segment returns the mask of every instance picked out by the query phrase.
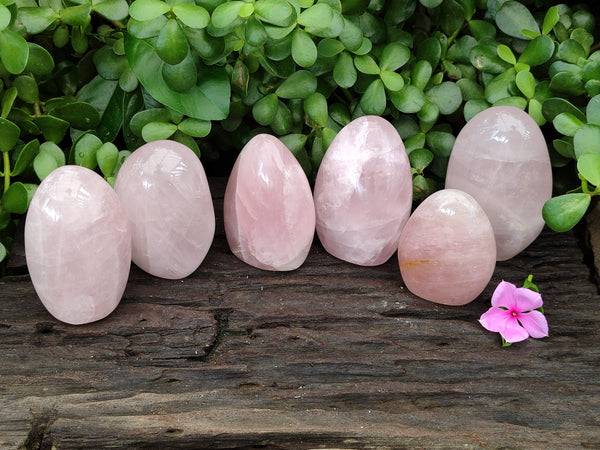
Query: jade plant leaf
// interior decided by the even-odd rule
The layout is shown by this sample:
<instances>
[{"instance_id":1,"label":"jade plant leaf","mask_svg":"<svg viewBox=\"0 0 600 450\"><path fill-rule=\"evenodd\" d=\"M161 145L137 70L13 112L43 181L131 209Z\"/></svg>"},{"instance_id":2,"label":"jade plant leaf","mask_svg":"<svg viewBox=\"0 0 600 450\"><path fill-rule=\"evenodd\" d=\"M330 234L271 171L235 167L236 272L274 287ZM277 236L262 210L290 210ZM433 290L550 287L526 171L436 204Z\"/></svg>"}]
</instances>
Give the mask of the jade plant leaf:
<instances>
[{"instance_id":1,"label":"jade plant leaf","mask_svg":"<svg viewBox=\"0 0 600 450\"><path fill-rule=\"evenodd\" d=\"M40 144L38 140L34 139L26 144L20 151L11 173L13 177L20 175L32 162L39 152Z\"/></svg>"},{"instance_id":2,"label":"jade plant leaf","mask_svg":"<svg viewBox=\"0 0 600 450\"><path fill-rule=\"evenodd\" d=\"M0 60L8 72L14 74L20 74L26 67L29 54L29 47L27 41L19 34L9 29L0 31Z\"/></svg>"},{"instance_id":3,"label":"jade plant leaf","mask_svg":"<svg viewBox=\"0 0 600 450\"><path fill-rule=\"evenodd\" d=\"M280 84L274 93L279 97L289 99L302 99L306 98L317 90L317 78L313 73L306 70L298 70Z\"/></svg>"},{"instance_id":4,"label":"jade plant leaf","mask_svg":"<svg viewBox=\"0 0 600 450\"><path fill-rule=\"evenodd\" d=\"M47 152L42 151L38 153L33 161L33 168L40 181L43 181L52 171L56 169L59 165L56 160L51 154Z\"/></svg>"},{"instance_id":5,"label":"jade plant leaf","mask_svg":"<svg viewBox=\"0 0 600 450\"><path fill-rule=\"evenodd\" d=\"M583 193L573 193L562 195L552 198L545 203L542 210L542 215L547 225L555 231L562 232L570 230L579 222L587 210L591 201L590 195Z\"/></svg>"},{"instance_id":6,"label":"jade plant leaf","mask_svg":"<svg viewBox=\"0 0 600 450\"><path fill-rule=\"evenodd\" d=\"M12 149L16 144L20 134L20 129L17 125L10 121L6 119L0 117L0 152L6 152Z\"/></svg>"},{"instance_id":7,"label":"jade plant leaf","mask_svg":"<svg viewBox=\"0 0 600 450\"><path fill-rule=\"evenodd\" d=\"M166 3L160 0L135 0L129 7L129 15L136 20L145 22L156 18L168 12L170 8Z\"/></svg>"},{"instance_id":8,"label":"jade plant leaf","mask_svg":"<svg viewBox=\"0 0 600 450\"><path fill-rule=\"evenodd\" d=\"M540 34L539 27L535 19L527 7L516 1L506 1L502 5L495 15L495 20L498 28L508 35L517 38L524 39L528 37L522 32L525 30Z\"/></svg>"},{"instance_id":9,"label":"jade plant leaf","mask_svg":"<svg viewBox=\"0 0 600 450\"><path fill-rule=\"evenodd\" d=\"M37 187L37 185L28 183L13 182L0 199L0 201L4 210L11 213L24 214L27 210Z\"/></svg>"},{"instance_id":10,"label":"jade plant leaf","mask_svg":"<svg viewBox=\"0 0 600 450\"><path fill-rule=\"evenodd\" d=\"M204 120L222 120L226 118L229 112L230 94L230 82L226 70L220 67L212 67L198 66L198 84L185 93L178 93L169 88L160 77L154 76L161 71L162 61L154 51L151 45L145 41L133 37L127 36L125 40L125 49L128 60L133 71L147 91L159 102L187 116Z\"/></svg>"},{"instance_id":11,"label":"jade plant leaf","mask_svg":"<svg viewBox=\"0 0 600 450\"><path fill-rule=\"evenodd\" d=\"M579 172L582 176L596 187L600 187L600 153L583 153L578 159L577 164L577 168Z\"/></svg>"},{"instance_id":12,"label":"jade plant leaf","mask_svg":"<svg viewBox=\"0 0 600 450\"><path fill-rule=\"evenodd\" d=\"M600 125L592 124L584 124L577 128L573 136L573 140L575 155L578 159L586 153L600 154Z\"/></svg>"}]
</instances>

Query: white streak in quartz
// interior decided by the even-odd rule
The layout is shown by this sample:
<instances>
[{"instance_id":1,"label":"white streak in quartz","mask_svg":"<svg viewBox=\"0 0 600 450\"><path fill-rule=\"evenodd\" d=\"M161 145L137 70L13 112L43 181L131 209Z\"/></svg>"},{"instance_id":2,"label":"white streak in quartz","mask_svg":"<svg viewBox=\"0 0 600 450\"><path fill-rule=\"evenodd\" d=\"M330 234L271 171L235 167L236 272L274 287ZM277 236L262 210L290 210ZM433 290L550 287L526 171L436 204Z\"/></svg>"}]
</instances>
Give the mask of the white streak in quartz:
<instances>
[{"instance_id":1,"label":"white streak in quartz","mask_svg":"<svg viewBox=\"0 0 600 450\"><path fill-rule=\"evenodd\" d=\"M125 161L118 174L115 187L132 225L133 247L132 261L146 272L159 277L170 279L184 278L197 269L206 256L214 237L215 223L214 210L207 179L200 160L188 147L173 141L154 141L139 148Z\"/></svg>"},{"instance_id":2,"label":"white streak in quartz","mask_svg":"<svg viewBox=\"0 0 600 450\"><path fill-rule=\"evenodd\" d=\"M80 166L64 166L52 172L40 185L30 205L25 224L25 246L28 270L37 293L47 310L59 320L72 324L82 324L101 319L114 310L120 301L127 281L131 259L131 235L128 221L116 195L109 185L95 173Z\"/></svg>"},{"instance_id":3,"label":"white streak in quartz","mask_svg":"<svg viewBox=\"0 0 600 450\"><path fill-rule=\"evenodd\" d=\"M341 130L331 144L322 161L315 184L316 229L322 244L329 253L341 259L360 265L378 265L386 261L395 252L400 233L409 216L412 202L412 184L409 161L402 140L392 125L380 117L365 116L353 121Z\"/></svg>"}]
</instances>

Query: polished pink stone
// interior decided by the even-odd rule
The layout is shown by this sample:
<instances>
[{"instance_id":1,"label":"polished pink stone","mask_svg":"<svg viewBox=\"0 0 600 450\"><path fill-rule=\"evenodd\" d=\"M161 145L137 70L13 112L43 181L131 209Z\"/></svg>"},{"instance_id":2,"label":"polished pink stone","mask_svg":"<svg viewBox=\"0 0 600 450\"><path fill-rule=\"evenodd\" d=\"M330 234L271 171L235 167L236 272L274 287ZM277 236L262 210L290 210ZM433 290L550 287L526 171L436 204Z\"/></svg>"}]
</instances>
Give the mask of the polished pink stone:
<instances>
[{"instance_id":1,"label":"polished pink stone","mask_svg":"<svg viewBox=\"0 0 600 450\"><path fill-rule=\"evenodd\" d=\"M446 189L435 193L424 200L412 214L403 231L398 245L398 258L403 280L409 290L419 297L438 303L450 305L463 305L475 299L484 289L492 277L496 261L496 248L492 226L484 211L470 195L458 190Z\"/></svg>"},{"instance_id":2,"label":"polished pink stone","mask_svg":"<svg viewBox=\"0 0 600 450\"><path fill-rule=\"evenodd\" d=\"M267 270L284 271L296 269L305 261L314 237L315 225L314 207L310 185L301 167L289 149L278 139L269 135L261 134L254 137L244 146L235 163L227 184L224 201L224 221L227 240L233 253L244 262L255 267Z\"/></svg>"},{"instance_id":3,"label":"polished pink stone","mask_svg":"<svg viewBox=\"0 0 600 450\"><path fill-rule=\"evenodd\" d=\"M314 197L316 213L316 230L323 247L335 257L358 265L371 266L382 264L389 259L396 250L400 233L410 214L412 203L412 179L409 161L403 142L395 128L386 120L376 116L363 116L351 122L340 131L330 145L320 165L314 188Z\"/></svg>"},{"instance_id":4,"label":"polished pink stone","mask_svg":"<svg viewBox=\"0 0 600 450\"><path fill-rule=\"evenodd\" d=\"M204 259L213 241L215 229L215 215L210 190L203 166L194 152L185 145L173 141L159 140L142 145L129 156L120 169L115 184L115 189L132 225L133 249L132 258L134 263L143 270L153 275L168 279L179 279L188 276L198 268Z\"/></svg>"},{"instance_id":5,"label":"polished pink stone","mask_svg":"<svg viewBox=\"0 0 600 450\"><path fill-rule=\"evenodd\" d=\"M486 212L494 229L497 245L497 260L506 260L518 254L538 236L544 226L542 207L552 194L552 170L546 142L540 128L528 114L518 108L507 106L500 106L487 109L473 117L463 128L458 135L449 160L445 187L462 190L472 195Z\"/></svg>"},{"instance_id":6,"label":"polished pink stone","mask_svg":"<svg viewBox=\"0 0 600 450\"><path fill-rule=\"evenodd\" d=\"M131 261L131 232L127 218L115 193L108 183L93 171L79 166L64 166L55 170L43 180L32 199L26 218L25 229L25 249L27 265L34 288L45 307L57 319L70 324L84 324L104 318L116 308L122 297L128 277Z\"/></svg>"}]
</instances>

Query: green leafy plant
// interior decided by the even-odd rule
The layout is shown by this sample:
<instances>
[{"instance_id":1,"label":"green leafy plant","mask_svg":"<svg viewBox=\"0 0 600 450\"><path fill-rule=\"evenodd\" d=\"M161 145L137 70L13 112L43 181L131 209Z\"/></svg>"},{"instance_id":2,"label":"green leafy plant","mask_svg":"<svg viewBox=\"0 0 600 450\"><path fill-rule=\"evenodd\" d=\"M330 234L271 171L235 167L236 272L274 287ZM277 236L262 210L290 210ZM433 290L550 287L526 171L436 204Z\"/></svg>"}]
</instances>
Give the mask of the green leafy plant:
<instances>
[{"instance_id":1,"label":"green leafy plant","mask_svg":"<svg viewBox=\"0 0 600 450\"><path fill-rule=\"evenodd\" d=\"M126 155L144 143L158 139L172 139L187 145L199 155L210 173L226 174L238 152L252 136L263 131L278 136L296 157L311 180L315 175L325 151L339 130L354 118L368 113L384 116L394 124L405 142L413 170L414 199L423 199L443 185L447 163L457 133L474 114L493 105L513 105L526 110L552 139L550 154L555 172L557 197L544 208L544 217L554 229L566 229L580 219L597 190L598 176L595 145L600 134L600 52L595 48L594 14L580 5L532 0L255 0L5 0L0 3L0 147L3 188L0 200L0 261L8 254L17 221L22 217L39 182L55 168L64 164L79 164L96 170L112 183Z\"/></svg>"}]
</instances>

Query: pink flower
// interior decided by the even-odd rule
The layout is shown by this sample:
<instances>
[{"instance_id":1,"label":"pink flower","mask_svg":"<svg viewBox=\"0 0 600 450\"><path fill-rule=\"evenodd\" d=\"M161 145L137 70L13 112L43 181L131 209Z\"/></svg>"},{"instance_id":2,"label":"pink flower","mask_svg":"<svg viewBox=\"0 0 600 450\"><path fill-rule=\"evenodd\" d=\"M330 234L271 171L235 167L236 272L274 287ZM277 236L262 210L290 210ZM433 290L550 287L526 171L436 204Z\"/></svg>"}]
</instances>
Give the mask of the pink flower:
<instances>
[{"instance_id":1,"label":"pink flower","mask_svg":"<svg viewBox=\"0 0 600 450\"><path fill-rule=\"evenodd\" d=\"M529 337L540 338L548 336L548 323L542 312L535 310L541 307L543 303L541 295L537 292L526 288L518 288L512 283L502 281L497 287L493 294L491 302L492 307L480 317L479 321L483 327L492 332L499 332L504 340L509 344L522 341Z\"/></svg>"}]
</instances>

